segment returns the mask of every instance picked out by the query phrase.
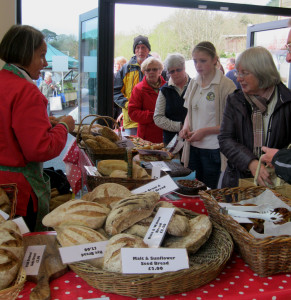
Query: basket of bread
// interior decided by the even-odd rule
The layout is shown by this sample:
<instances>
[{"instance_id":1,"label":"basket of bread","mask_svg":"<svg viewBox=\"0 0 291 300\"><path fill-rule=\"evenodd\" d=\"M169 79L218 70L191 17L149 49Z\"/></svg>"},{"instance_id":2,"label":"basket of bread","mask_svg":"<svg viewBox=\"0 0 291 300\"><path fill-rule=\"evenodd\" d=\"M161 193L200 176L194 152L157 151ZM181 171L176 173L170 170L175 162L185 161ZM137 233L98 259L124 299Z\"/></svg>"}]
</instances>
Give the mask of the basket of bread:
<instances>
[{"instance_id":1,"label":"basket of bread","mask_svg":"<svg viewBox=\"0 0 291 300\"><path fill-rule=\"evenodd\" d=\"M241 254L242 257L254 272L263 277L283 272L291 272L291 238L290 233L285 234L275 233L278 230L283 229L290 225L291 207L291 200L274 191L262 186L256 186L243 188L242 187L228 188L204 191L199 192L200 196L203 201L211 219L225 228L232 236L236 246ZM248 219L239 220L225 212L222 208L223 205L232 205L232 214L233 210L252 211L256 211L257 215L251 213ZM272 206L276 209L268 209L260 212L258 203L261 203L265 206ZM265 235L261 236L264 230L271 228L273 233L269 235L266 230ZM269 204L274 197L279 204L273 205ZM237 206L248 206L248 209L244 208L237 208ZM280 216L280 222L275 222L279 220L278 216ZM252 218L251 216L257 216Z\"/></svg>"},{"instance_id":2,"label":"basket of bread","mask_svg":"<svg viewBox=\"0 0 291 300\"><path fill-rule=\"evenodd\" d=\"M120 128L117 122L112 118L107 116L91 115L86 115L82 120L78 128L76 139L77 143L80 148L84 149L87 154L95 165L99 159L125 159L127 150L123 147L119 147L116 143L122 139L121 132ZM85 119L90 117L94 119L90 123L89 127L85 127L84 123ZM104 125L97 124L103 122ZM110 128L117 128L114 130Z\"/></svg>"},{"instance_id":3,"label":"basket of bread","mask_svg":"<svg viewBox=\"0 0 291 300\"><path fill-rule=\"evenodd\" d=\"M12 183L8 184L0 184L0 210L4 212L9 215L10 220L11 219L14 217L16 209L17 193L17 186L15 183Z\"/></svg>"},{"instance_id":4,"label":"basket of bread","mask_svg":"<svg viewBox=\"0 0 291 300\"><path fill-rule=\"evenodd\" d=\"M137 298L144 298L170 294L176 294L197 288L209 282L217 277L230 257L233 249L233 243L229 234L222 227L211 221L208 216L197 214L191 211L180 209L165 201L160 201L159 193L149 192L138 194L133 194L125 187L114 183L98 185L92 192L84 195L80 200L72 200L60 206L44 217L43 224L54 229L57 233L57 239L62 248L76 245L107 241L103 256L80 261L69 264L70 268L90 285L102 291ZM144 241L144 237L156 213L161 207L174 208L174 213L168 225L166 234L161 245L162 248L183 248L188 252L189 268L170 272L142 274L123 274L122 269L121 248L150 248Z\"/></svg>"},{"instance_id":5,"label":"basket of bread","mask_svg":"<svg viewBox=\"0 0 291 300\"><path fill-rule=\"evenodd\" d=\"M20 231L16 223L11 220L5 220L0 214L0 266L1 264L0 273L0 300L11 300L16 299L19 293L22 289L24 285L26 279L26 275L24 270L22 266L22 260L24 256L24 252L23 239Z\"/></svg>"},{"instance_id":6,"label":"basket of bread","mask_svg":"<svg viewBox=\"0 0 291 300\"><path fill-rule=\"evenodd\" d=\"M95 175L89 174L87 172L87 184L90 190L94 189L96 187L101 184L106 183L116 183L124 186L131 190L139 187L152 181L151 174L151 170L148 170L142 167L137 163L132 161L131 152L128 152L127 160L110 160L112 159L98 161L97 166L97 171Z\"/></svg>"}]
</instances>

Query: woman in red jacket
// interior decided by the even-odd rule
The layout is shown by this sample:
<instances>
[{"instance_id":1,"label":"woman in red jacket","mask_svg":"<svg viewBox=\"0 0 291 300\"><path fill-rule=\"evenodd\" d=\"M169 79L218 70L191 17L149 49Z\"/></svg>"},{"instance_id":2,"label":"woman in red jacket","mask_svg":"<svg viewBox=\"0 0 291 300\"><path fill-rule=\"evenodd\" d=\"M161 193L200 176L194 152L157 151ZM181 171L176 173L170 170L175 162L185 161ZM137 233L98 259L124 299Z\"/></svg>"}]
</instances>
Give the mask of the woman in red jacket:
<instances>
[{"instance_id":1,"label":"woman in red jacket","mask_svg":"<svg viewBox=\"0 0 291 300\"><path fill-rule=\"evenodd\" d=\"M16 211L17 215L23 216L30 230L43 230L41 222L44 215L48 213L50 194L50 182L48 176L42 172L42 162L56 158L65 147L68 133L74 130L74 119L70 116L63 117L59 123L52 117L48 118L47 109L48 101L33 82L39 78L40 71L48 65L45 56L48 49L42 33L31 26L23 25L13 25L4 36L0 44L0 58L6 63L0 73L0 97L1 101L0 110L0 184L16 183L18 188Z\"/></svg>"},{"instance_id":2,"label":"woman in red jacket","mask_svg":"<svg viewBox=\"0 0 291 300\"><path fill-rule=\"evenodd\" d=\"M163 63L158 59L153 57L149 57L142 63L141 68L142 71L145 75L142 81L134 87L131 96L129 103L128 108L129 117L134 121L138 123L137 136L145 140L150 141L154 143L163 143L163 130L155 125L153 118L156 102L160 87L162 87L166 82L161 75L163 68Z\"/></svg>"}]
</instances>

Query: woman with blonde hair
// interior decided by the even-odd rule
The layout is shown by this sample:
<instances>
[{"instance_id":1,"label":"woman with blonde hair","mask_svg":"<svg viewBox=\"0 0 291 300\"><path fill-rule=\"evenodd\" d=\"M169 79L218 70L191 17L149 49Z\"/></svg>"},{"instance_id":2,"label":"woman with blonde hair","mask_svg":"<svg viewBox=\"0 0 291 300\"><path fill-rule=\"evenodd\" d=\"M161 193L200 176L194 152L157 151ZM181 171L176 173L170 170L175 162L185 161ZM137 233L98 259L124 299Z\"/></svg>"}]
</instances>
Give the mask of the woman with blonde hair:
<instances>
[{"instance_id":1,"label":"woman with blonde hair","mask_svg":"<svg viewBox=\"0 0 291 300\"><path fill-rule=\"evenodd\" d=\"M163 133L162 129L156 126L153 118L157 99L159 90L166 82L161 75L163 70L163 63L158 59L154 57L150 57L143 61L141 66L141 70L145 75L142 81L135 86L132 92L128 107L129 118L134 121L138 123L137 135L143 139L149 141L156 143L161 143L163 140Z\"/></svg>"},{"instance_id":2,"label":"woman with blonde hair","mask_svg":"<svg viewBox=\"0 0 291 300\"><path fill-rule=\"evenodd\" d=\"M219 59L214 46L211 42L205 41L196 45L192 51L192 55L195 67L199 75L190 81L184 97L186 101L184 105L188 110L186 118L182 129L179 134L185 141L182 158L185 166L196 171L196 178L205 183L208 187L213 189L217 187L221 169L221 164L220 151L217 137L220 129L220 125L225 104L228 94L232 93L236 88L233 82L224 76L217 66Z\"/></svg>"}]
</instances>

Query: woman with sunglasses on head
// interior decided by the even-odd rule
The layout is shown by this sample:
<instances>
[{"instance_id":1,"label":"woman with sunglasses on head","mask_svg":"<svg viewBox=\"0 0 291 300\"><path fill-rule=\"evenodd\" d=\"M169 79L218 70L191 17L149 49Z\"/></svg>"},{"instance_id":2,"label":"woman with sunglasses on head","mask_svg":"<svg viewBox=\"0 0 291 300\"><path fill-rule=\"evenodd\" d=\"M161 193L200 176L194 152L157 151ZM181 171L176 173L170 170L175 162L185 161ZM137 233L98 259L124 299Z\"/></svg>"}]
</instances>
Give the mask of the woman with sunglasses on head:
<instances>
[{"instance_id":1,"label":"woman with sunglasses on head","mask_svg":"<svg viewBox=\"0 0 291 300\"><path fill-rule=\"evenodd\" d=\"M187 110L184 106L184 99L183 97L185 93L190 80L190 78L185 70L185 59L182 54L177 53L175 54L170 54L166 59L164 63L166 70L170 77L169 81L162 87L159 93L156 104L154 115L154 121L157 126L163 129L163 141L166 146L181 129L183 125L187 112Z\"/></svg>"},{"instance_id":2,"label":"woman with sunglasses on head","mask_svg":"<svg viewBox=\"0 0 291 300\"><path fill-rule=\"evenodd\" d=\"M196 44L192 52L195 67L198 73L197 77L191 80L184 97L186 101L184 105L188 110L186 118L182 129L179 134L185 141L183 151L182 160L184 166L196 171L196 178L204 183L211 189L217 188L221 167L220 151L217 137L220 129L220 125L227 96L235 90L235 85L230 79L226 78L223 74L217 67L219 59L213 44L207 41Z\"/></svg>"},{"instance_id":3,"label":"woman with sunglasses on head","mask_svg":"<svg viewBox=\"0 0 291 300\"><path fill-rule=\"evenodd\" d=\"M238 186L239 178L245 178L255 176L256 170L258 169L259 159L263 151L263 146L280 149L288 146L291 141L291 91L281 82L280 75L274 63L271 53L266 49L262 47L254 47L246 50L240 54L236 61L237 79L241 86L241 90L237 90L228 97L225 109L219 137L219 142L222 153L228 158L228 165L223 178L222 187L233 187ZM258 184L265 186L272 183L267 170L262 163L258 178Z\"/></svg>"},{"instance_id":4,"label":"woman with sunglasses on head","mask_svg":"<svg viewBox=\"0 0 291 300\"><path fill-rule=\"evenodd\" d=\"M128 108L129 117L134 121L138 123L137 136L145 140L155 143L161 143L163 140L163 136L162 129L156 126L154 122L153 118L156 102L158 96L159 90L166 82L161 75L163 70L163 63L158 59L154 57L149 57L143 62L141 66L141 70L145 75L142 81L136 85L133 89L130 99L129 103Z\"/></svg>"}]
</instances>

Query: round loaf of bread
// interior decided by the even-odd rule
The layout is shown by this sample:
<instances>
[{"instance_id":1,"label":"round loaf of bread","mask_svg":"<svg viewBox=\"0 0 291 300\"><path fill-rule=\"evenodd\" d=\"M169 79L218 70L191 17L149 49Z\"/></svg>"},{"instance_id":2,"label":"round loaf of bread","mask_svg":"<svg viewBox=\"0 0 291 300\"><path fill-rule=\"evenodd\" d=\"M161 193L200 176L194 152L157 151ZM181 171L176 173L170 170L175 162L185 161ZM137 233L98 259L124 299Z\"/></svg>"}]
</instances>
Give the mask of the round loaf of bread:
<instances>
[{"instance_id":1,"label":"round loaf of bread","mask_svg":"<svg viewBox=\"0 0 291 300\"><path fill-rule=\"evenodd\" d=\"M121 249L122 248L148 248L148 247L143 241L143 239L137 236L132 235L128 234L117 234L109 240L105 250L103 264L103 269L107 271L114 272L122 272Z\"/></svg>"},{"instance_id":2,"label":"round loaf of bread","mask_svg":"<svg viewBox=\"0 0 291 300\"><path fill-rule=\"evenodd\" d=\"M98 242L108 240L99 232L87 227L78 225L69 225L65 226L56 227L55 229L57 233L57 239L61 246L65 247L84 244ZM99 257L101 258L97 258L86 260L86 262L98 268L102 268L103 262L103 257Z\"/></svg>"},{"instance_id":3,"label":"round loaf of bread","mask_svg":"<svg viewBox=\"0 0 291 300\"><path fill-rule=\"evenodd\" d=\"M1 223L0 226L0 286L0 290L7 288L14 280L16 278L20 268L21 267L24 254L23 240L19 229L15 222L10 220Z\"/></svg>"},{"instance_id":4,"label":"round loaf of bread","mask_svg":"<svg viewBox=\"0 0 291 300\"><path fill-rule=\"evenodd\" d=\"M80 200L71 200L59 206L44 217L42 221L43 225L49 227L57 227L63 225L81 225L89 227L95 229L102 227L108 214L109 214L110 210L109 208L102 204L97 203L88 201Z\"/></svg>"},{"instance_id":5,"label":"round loaf of bread","mask_svg":"<svg viewBox=\"0 0 291 300\"><path fill-rule=\"evenodd\" d=\"M194 218L189 221L190 229L187 235L183 237L177 237L173 236L169 237L166 237L163 243L163 247L174 248L186 248L189 253L193 253L197 252L200 247L207 241L212 231L212 224L208 216L204 215L200 215Z\"/></svg>"}]
</instances>

